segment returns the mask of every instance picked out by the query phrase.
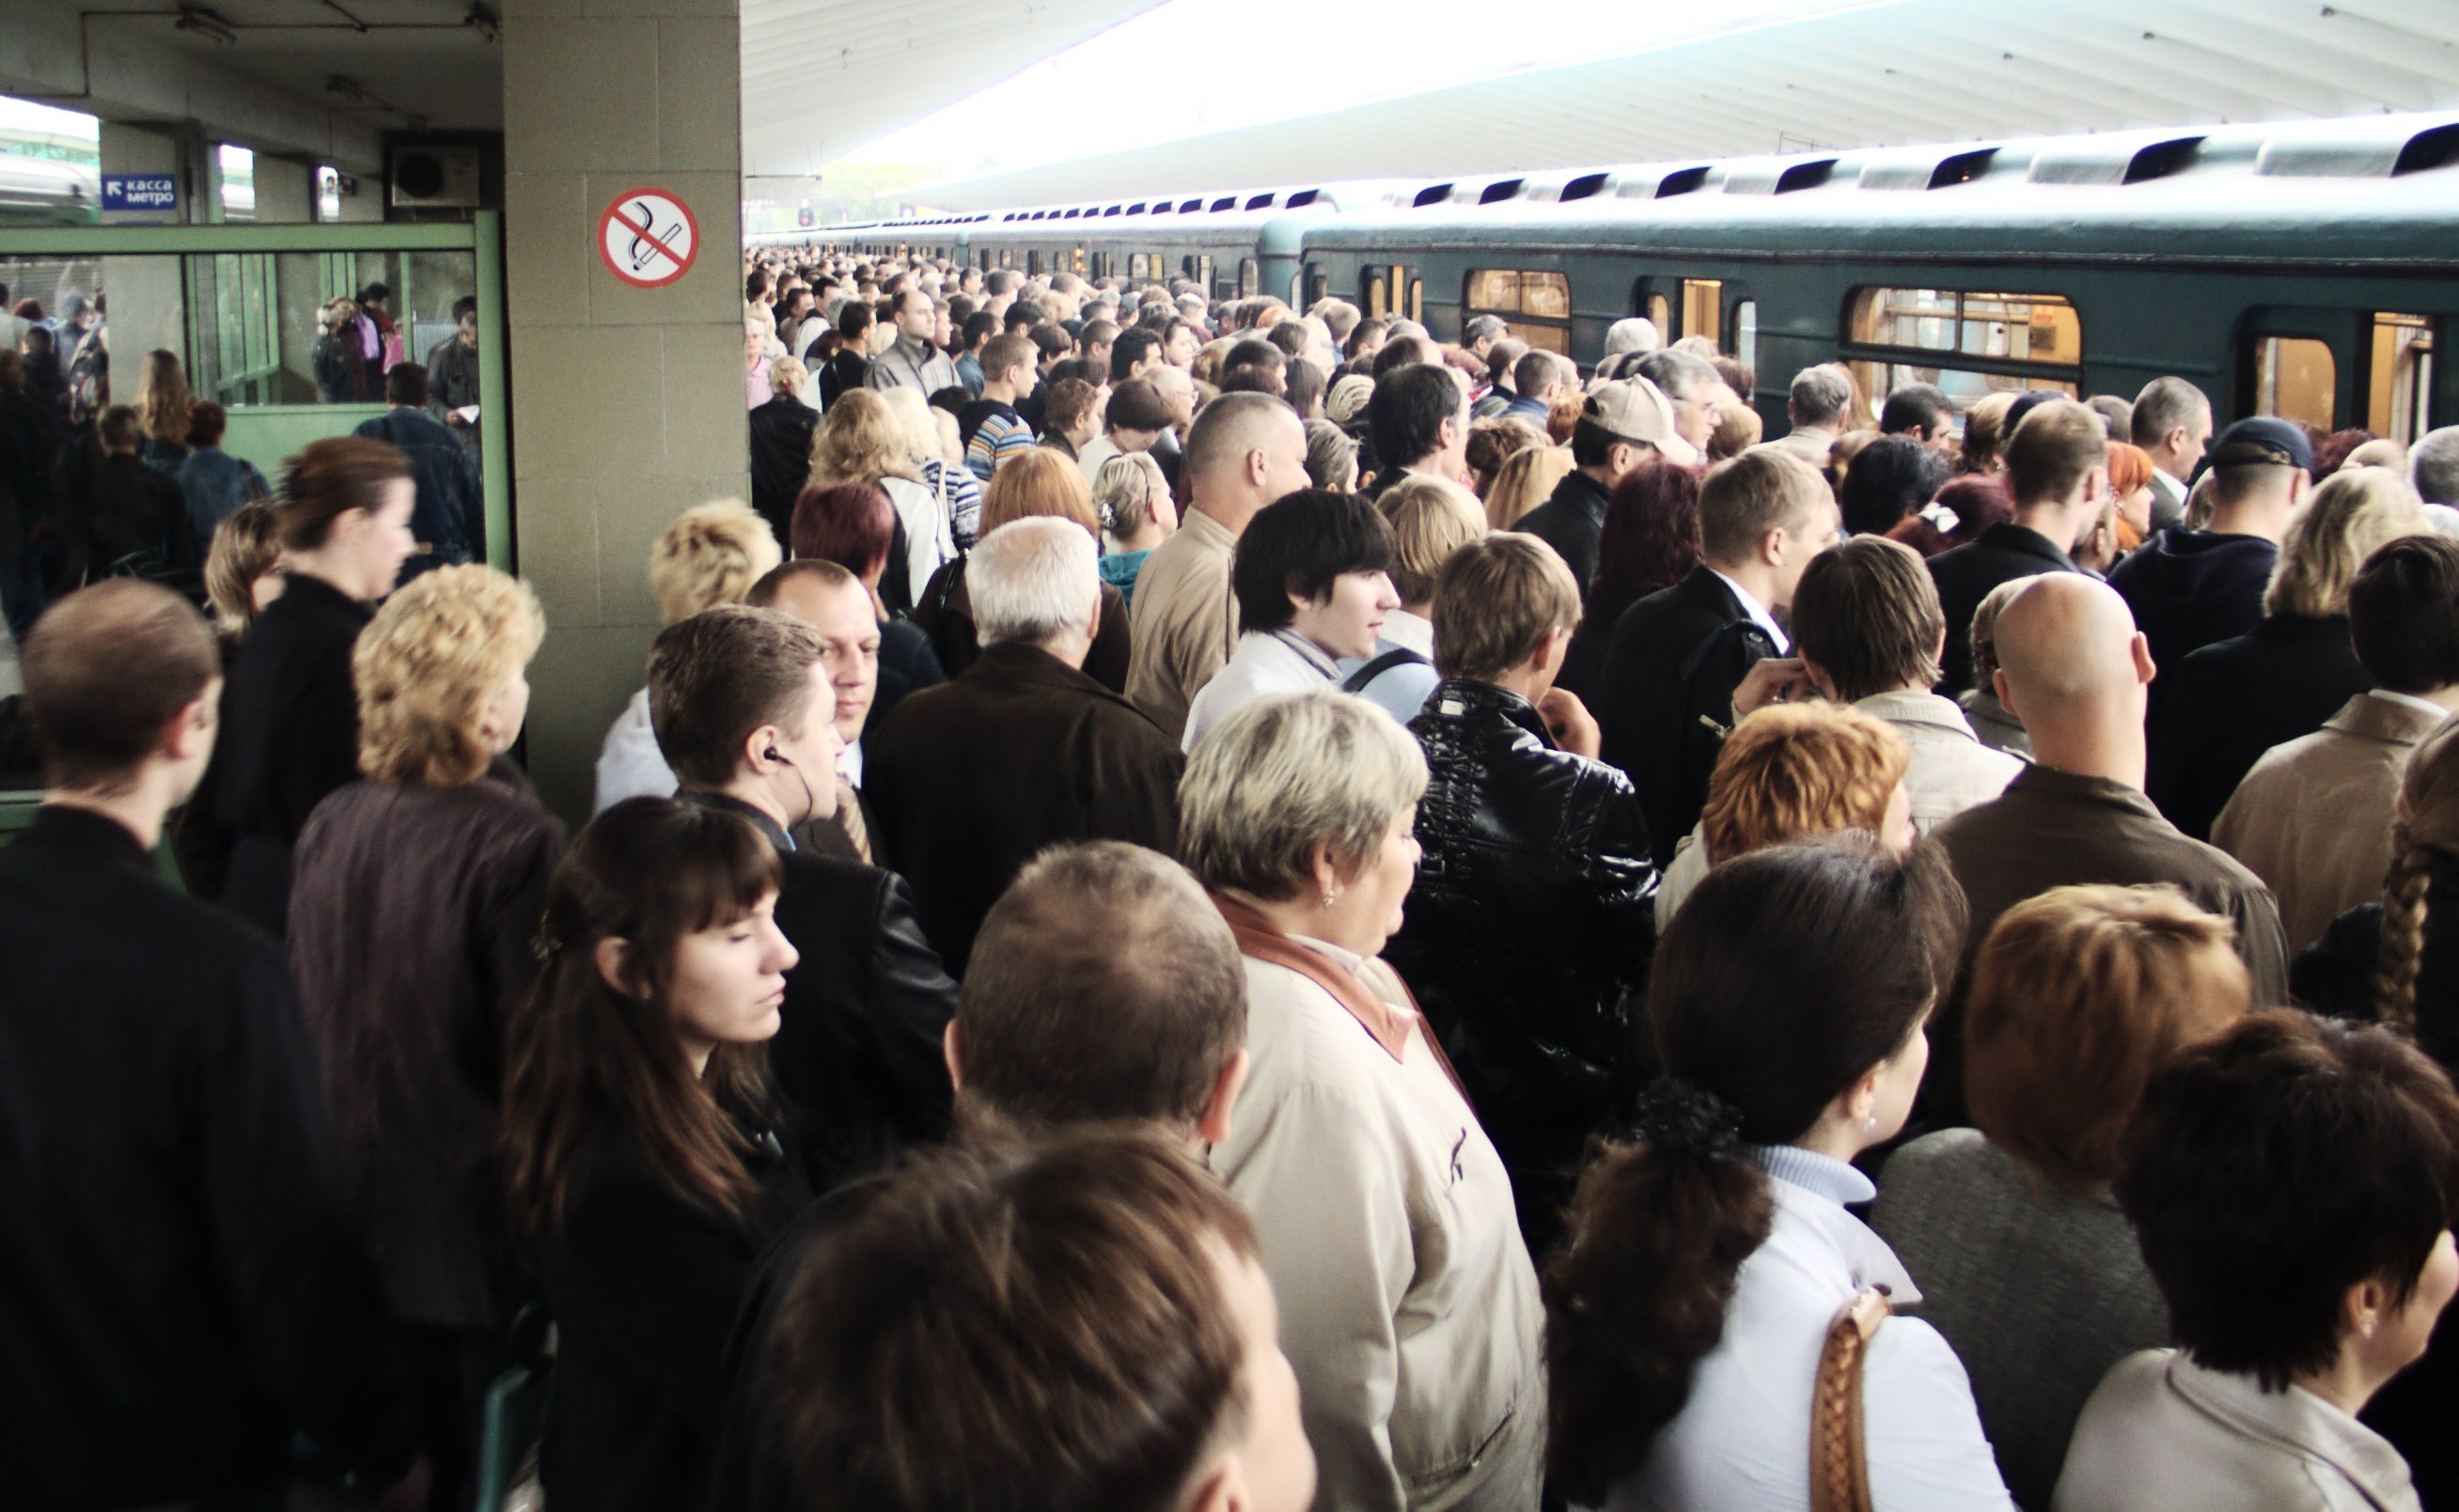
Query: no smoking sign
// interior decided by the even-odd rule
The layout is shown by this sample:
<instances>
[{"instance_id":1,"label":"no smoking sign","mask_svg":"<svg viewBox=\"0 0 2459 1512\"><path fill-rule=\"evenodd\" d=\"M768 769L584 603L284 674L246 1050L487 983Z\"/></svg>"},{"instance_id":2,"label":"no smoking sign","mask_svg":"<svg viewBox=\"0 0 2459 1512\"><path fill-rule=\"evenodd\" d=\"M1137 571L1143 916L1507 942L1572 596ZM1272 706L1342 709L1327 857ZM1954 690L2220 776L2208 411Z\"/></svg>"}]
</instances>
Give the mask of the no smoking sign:
<instances>
[{"instance_id":1,"label":"no smoking sign","mask_svg":"<svg viewBox=\"0 0 2459 1512\"><path fill-rule=\"evenodd\" d=\"M671 284L690 268L697 255L698 230L695 217L680 199L661 189L643 188L627 191L606 206L598 230L601 259L618 279L636 287L652 288Z\"/></svg>"}]
</instances>

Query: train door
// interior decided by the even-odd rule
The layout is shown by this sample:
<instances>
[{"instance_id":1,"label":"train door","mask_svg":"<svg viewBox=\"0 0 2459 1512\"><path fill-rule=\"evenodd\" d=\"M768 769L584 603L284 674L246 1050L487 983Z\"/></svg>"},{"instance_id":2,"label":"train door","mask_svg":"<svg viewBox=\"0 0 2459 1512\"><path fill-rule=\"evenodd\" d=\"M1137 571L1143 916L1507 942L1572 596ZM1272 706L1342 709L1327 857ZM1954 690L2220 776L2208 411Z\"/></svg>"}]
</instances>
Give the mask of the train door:
<instances>
[{"instance_id":1,"label":"train door","mask_svg":"<svg viewBox=\"0 0 2459 1512\"><path fill-rule=\"evenodd\" d=\"M2297 306L2261 306L2249 311L2241 322L2236 363L2237 403L2227 408L2239 414L2275 415L2326 431L2364 423L2361 382L2370 365L2372 322L2366 312Z\"/></svg>"},{"instance_id":2,"label":"train door","mask_svg":"<svg viewBox=\"0 0 2459 1512\"><path fill-rule=\"evenodd\" d=\"M1408 264L1368 265L1363 274L1363 288L1369 317L1400 318L1422 322L1423 283L1418 269Z\"/></svg>"}]
</instances>

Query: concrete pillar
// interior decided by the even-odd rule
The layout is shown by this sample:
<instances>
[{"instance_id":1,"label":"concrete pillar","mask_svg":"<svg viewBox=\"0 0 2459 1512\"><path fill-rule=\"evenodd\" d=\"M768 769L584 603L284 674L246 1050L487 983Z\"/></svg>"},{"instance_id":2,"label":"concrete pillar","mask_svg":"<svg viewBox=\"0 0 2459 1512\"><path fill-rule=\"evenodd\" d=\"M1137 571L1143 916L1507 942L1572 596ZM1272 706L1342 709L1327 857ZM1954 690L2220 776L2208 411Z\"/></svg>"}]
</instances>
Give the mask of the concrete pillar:
<instances>
[{"instance_id":1,"label":"concrete pillar","mask_svg":"<svg viewBox=\"0 0 2459 1512\"><path fill-rule=\"evenodd\" d=\"M738 0L509 0L502 6L506 116L506 242L518 570L541 597L551 630L532 675L529 764L545 800L570 819L586 815L595 758L608 725L641 682L645 652L659 623L645 576L651 543L679 510L714 497L748 495L740 273L740 19ZM700 250L690 270L671 284L645 290L616 280L597 251L599 216L619 195L648 186L678 196L697 218Z\"/></svg>"},{"instance_id":2,"label":"concrete pillar","mask_svg":"<svg viewBox=\"0 0 2459 1512\"><path fill-rule=\"evenodd\" d=\"M256 154L253 166L255 200L254 221L258 224L305 224L316 220L315 165L305 160L279 158L263 153Z\"/></svg>"}]
</instances>

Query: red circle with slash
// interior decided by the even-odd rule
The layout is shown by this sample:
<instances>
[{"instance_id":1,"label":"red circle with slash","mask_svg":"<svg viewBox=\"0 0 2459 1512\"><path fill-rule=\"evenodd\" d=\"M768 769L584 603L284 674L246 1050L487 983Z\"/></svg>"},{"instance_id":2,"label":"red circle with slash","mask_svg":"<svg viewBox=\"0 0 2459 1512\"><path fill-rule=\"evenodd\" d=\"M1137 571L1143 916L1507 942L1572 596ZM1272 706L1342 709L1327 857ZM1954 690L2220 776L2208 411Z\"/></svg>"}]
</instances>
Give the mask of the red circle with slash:
<instances>
[{"instance_id":1,"label":"red circle with slash","mask_svg":"<svg viewBox=\"0 0 2459 1512\"><path fill-rule=\"evenodd\" d=\"M598 242L602 261L617 279L635 287L653 288L669 284L688 271L698 255L699 232L695 216L678 196L654 188L636 188L618 197L605 208L598 227Z\"/></svg>"}]
</instances>

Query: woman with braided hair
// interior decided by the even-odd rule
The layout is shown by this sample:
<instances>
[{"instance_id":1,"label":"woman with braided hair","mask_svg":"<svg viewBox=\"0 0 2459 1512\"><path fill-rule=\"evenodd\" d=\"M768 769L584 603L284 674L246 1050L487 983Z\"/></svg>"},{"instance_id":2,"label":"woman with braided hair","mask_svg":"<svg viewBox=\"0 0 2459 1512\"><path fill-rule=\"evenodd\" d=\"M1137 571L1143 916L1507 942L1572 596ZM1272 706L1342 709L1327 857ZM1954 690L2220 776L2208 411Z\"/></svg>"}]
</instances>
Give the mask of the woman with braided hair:
<instances>
[{"instance_id":1,"label":"woman with braided hair","mask_svg":"<svg viewBox=\"0 0 2459 1512\"><path fill-rule=\"evenodd\" d=\"M1925 841L1900 860L1860 836L1756 850L1707 875L1659 941L1649 1006L1665 1078L1647 1094L1633 1136L1607 1145L1585 1171L1569 1215L1570 1240L1544 1275L1550 1386L1548 1478L1569 1501L1616 1512L1711 1507L1726 1512L1799 1512L1812 1504L1814 1389L1830 1332L1873 1286L1905 1305L1920 1295L1890 1248L1846 1209L1876 1193L1850 1161L1901 1131L1929 1057L1924 1022L1956 964L1965 905L1942 855ZM1897 1318L1862 1334L1860 1424L1817 1439L1866 1465L1867 1504L1903 1512L2012 1508L1961 1363L1928 1324Z\"/></svg>"},{"instance_id":2,"label":"woman with braided hair","mask_svg":"<svg viewBox=\"0 0 2459 1512\"><path fill-rule=\"evenodd\" d=\"M2373 993L2375 1012L2384 1022L2408 1030L2446 1068L2459 1062L2459 724L2446 724L2420 745L2407 765L2396 807L2392 838L2393 858L2385 879Z\"/></svg>"}]
</instances>

